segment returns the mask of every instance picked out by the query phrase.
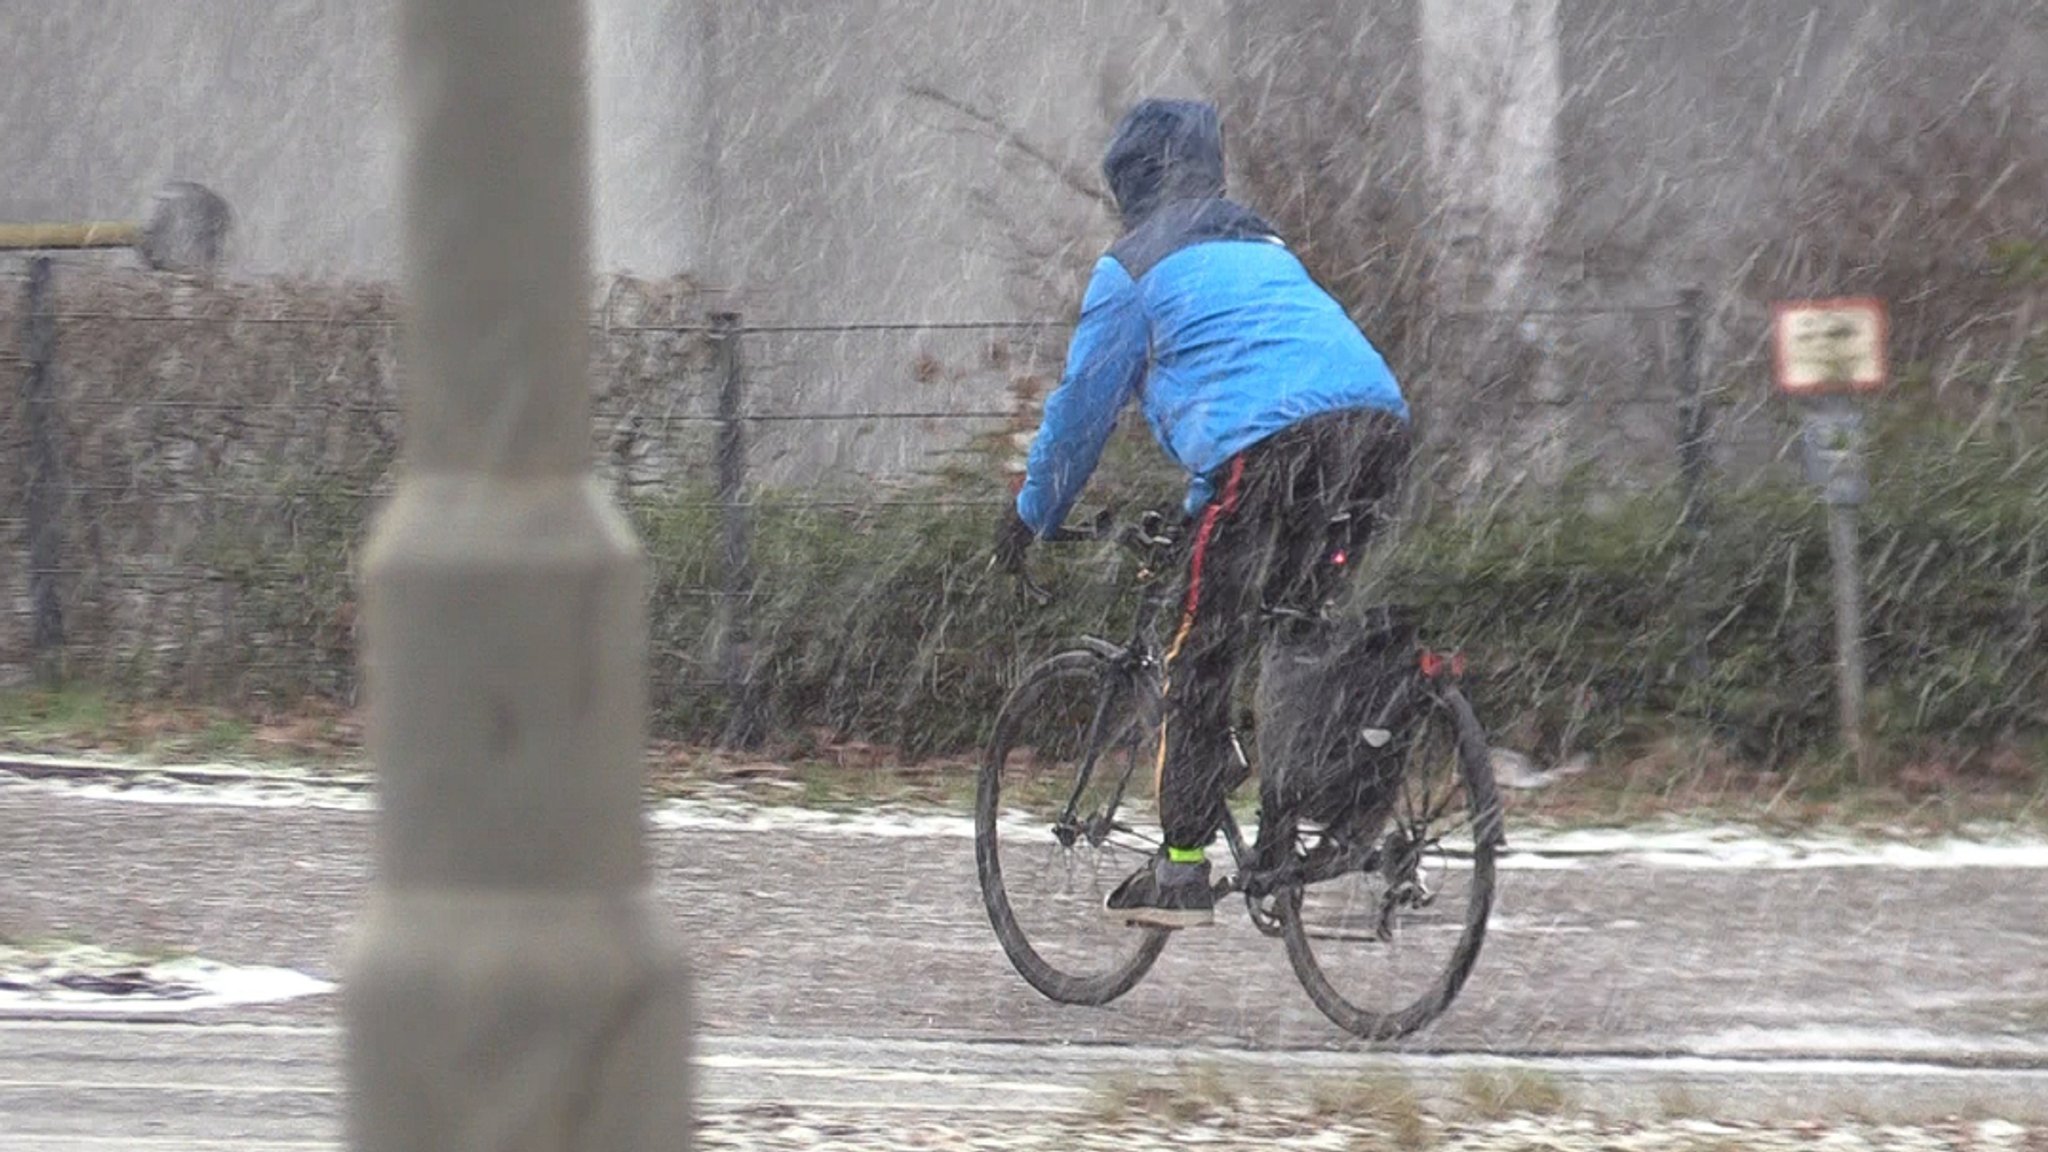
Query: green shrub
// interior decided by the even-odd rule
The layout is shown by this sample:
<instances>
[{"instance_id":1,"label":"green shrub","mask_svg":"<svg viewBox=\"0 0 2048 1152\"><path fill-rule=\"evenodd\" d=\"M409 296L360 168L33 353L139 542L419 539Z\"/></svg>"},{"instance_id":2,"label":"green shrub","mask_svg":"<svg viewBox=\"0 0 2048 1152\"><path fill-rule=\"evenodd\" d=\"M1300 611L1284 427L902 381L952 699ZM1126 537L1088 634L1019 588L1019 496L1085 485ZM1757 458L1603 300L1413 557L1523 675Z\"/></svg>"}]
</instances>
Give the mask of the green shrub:
<instances>
[{"instance_id":1,"label":"green shrub","mask_svg":"<svg viewBox=\"0 0 2048 1152\"><path fill-rule=\"evenodd\" d=\"M1481 716L1505 743L1544 754L1643 747L1679 727L1708 731L1750 763L1779 766L1833 747L1833 608L1824 514L1812 491L1789 474L1714 492L1700 546L1680 530L1676 493L1664 490L1594 504L1565 487L1546 497L1439 512L1405 525L1361 596L1420 606L1431 642L1468 651ZM1020 669L1080 632L1123 638L1133 603L1131 561L1112 545L1040 550L1035 563L1058 599L1040 609L986 565L1001 493L990 476L968 470L899 498L877 493L869 506L822 505L818 496L762 493L752 511L751 658L770 734L786 745L819 733L896 745L912 756L972 751ZM1872 501L1862 512L1872 724L1885 747L1975 749L2048 738L2048 447L2038 443L2040 385L2004 381L1998 419L1942 412L1913 384L1879 406ZM333 476L283 476L278 516L220 525L206 544L210 566L239 591L239 634L270 663L240 686L346 695L353 681L351 542L368 502ZM649 555L656 733L699 740L722 732L728 703L714 659L721 601L720 520L708 493L688 492L632 506ZM1136 431L1117 439L1091 507L1108 498L1128 508L1170 505L1180 486ZM1688 626L1704 639L1705 675L1691 668Z\"/></svg>"},{"instance_id":2,"label":"green shrub","mask_svg":"<svg viewBox=\"0 0 2048 1152\"><path fill-rule=\"evenodd\" d=\"M1411 530L1395 560L1387 595L1422 606L1440 639L1467 647L1476 659L1474 694L1486 719L1512 741L1556 753L1642 739L1680 719L1704 724L1750 760L1774 765L1829 746L1835 725L1832 574L1823 510L1810 488L1782 477L1717 496L1698 556L1680 529L1676 495L1656 492L1599 515L1580 506L1524 505L1481 522L1454 515ZM1892 745L1932 742L1970 748L2048 729L2048 579L2048 450L1984 435L1958 439L1954 428L1909 407L1886 418L1873 443L1873 493L1861 516L1872 722L1880 739ZM1696 678L1688 667L1688 624L1694 621L1705 642L1707 675Z\"/></svg>"},{"instance_id":3,"label":"green shrub","mask_svg":"<svg viewBox=\"0 0 2048 1152\"><path fill-rule=\"evenodd\" d=\"M1433 642L1467 649L1483 718L1509 743L1549 753L1644 746L1679 724L1706 728L1750 762L1774 766L1833 747L1833 611L1824 512L1811 489L1787 476L1716 494L1705 539L1695 552L1668 490L1625 499L1598 512L1563 495L1476 512L1448 512L1407 527L1366 596L1418 605ZM1045 577L1061 594L1052 608L1031 607L985 565L996 507L821 509L770 496L754 512L756 666L772 730L787 734L814 730L900 745L913 755L971 750L983 737L1005 690L1023 666L1079 631L1121 638L1131 603L1129 562L1112 547L1041 551ZM2048 594L2048 452L2011 436L1969 435L1923 412L1898 411L1875 431L1874 499L1862 512L1873 726L1886 744L1978 748L2048 732L2048 645L2042 641ZM724 722L724 695L706 658L716 631L717 515L701 496L639 510L653 562L658 727L675 736L711 736ZM1123 498L1127 507L1168 498L1154 473ZM1688 626L1693 620L1707 659L1703 678L1689 665Z\"/></svg>"},{"instance_id":4,"label":"green shrub","mask_svg":"<svg viewBox=\"0 0 2048 1152\"><path fill-rule=\"evenodd\" d=\"M1040 555L1041 578L1058 592L1054 603L1044 609L1023 601L1007 577L986 571L995 513L993 508L880 507L867 511L807 508L802 498L767 498L753 508L755 592L748 602L753 667L771 731L792 735L816 728L902 746L913 755L977 746L1018 669L1069 636L1085 631L1121 637L1128 628L1128 564L1112 549L1089 547ZM652 612L657 726L688 738L715 735L726 722L726 701L713 660L718 624L716 513L699 497L643 508L639 518L654 571Z\"/></svg>"}]
</instances>

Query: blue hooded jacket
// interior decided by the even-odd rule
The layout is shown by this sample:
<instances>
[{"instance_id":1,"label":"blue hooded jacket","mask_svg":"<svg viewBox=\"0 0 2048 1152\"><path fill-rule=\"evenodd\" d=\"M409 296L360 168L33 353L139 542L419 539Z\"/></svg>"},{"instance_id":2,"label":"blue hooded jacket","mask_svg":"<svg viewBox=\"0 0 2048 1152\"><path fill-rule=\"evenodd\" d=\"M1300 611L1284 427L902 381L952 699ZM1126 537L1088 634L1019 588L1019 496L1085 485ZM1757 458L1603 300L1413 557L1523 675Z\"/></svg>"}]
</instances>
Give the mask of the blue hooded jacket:
<instances>
[{"instance_id":1,"label":"blue hooded jacket","mask_svg":"<svg viewBox=\"0 0 2048 1152\"><path fill-rule=\"evenodd\" d=\"M1103 166L1122 218L1125 233L1096 264L1060 383L1048 398L1017 500L1018 515L1041 536L1061 524L1089 478L1125 403L1135 394L1158 443L1192 478L1185 509L1192 514L1212 498L1211 476L1239 452L1308 417L1343 409L1378 409L1408 418L1407 404L1387 364L1338 303L1316 283L1267 222L1225 196L1223 141L1217 110L1199 102L1146 100L1122 118Z\"/></svg>"}]
</instances>

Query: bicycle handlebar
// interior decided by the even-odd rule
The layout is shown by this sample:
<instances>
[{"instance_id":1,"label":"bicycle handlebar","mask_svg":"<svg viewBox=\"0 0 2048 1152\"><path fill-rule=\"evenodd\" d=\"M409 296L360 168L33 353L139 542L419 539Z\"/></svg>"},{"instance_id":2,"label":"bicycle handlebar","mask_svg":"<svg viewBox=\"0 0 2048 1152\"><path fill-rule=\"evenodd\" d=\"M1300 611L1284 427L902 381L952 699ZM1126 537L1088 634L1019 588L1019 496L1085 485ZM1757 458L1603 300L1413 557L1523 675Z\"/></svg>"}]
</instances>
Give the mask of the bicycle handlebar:
<instances>
[{"instance_id":1,"label":"bicycle handlebar","mask_svg":"<svg viewBox=\"0 0 2048 1152\"><path fill-rule=\"evenodd\" d=\"M1091 523L1060 526L1039 539L1048 544L1066 544L1113 540L1143 560L1152 561L1176 544L1176 536L1170 531L1165 514L1150 510L1144 512L1136 523L1127 522L1119 526L1113 509L1103 509ZM1025 594L1041 608L1051 603L1054 595L1032 578L1027 565L1020 562L1012 572Z\"/></svg>"},{"instance_id":2,"label":"bicycle handlebar","mask_svg":"<svg viewBox=\"0 0 2048 1152\"><path fill-rule=\"evenodd\" d=\"M1076 526L1062 524L1040 539L1046 543L1062 543L1089 542L1103 539L1113 531L1115 515L1113 510L1105 509L1099 512L1092 523Z\"/></svg>"}]
</instances>

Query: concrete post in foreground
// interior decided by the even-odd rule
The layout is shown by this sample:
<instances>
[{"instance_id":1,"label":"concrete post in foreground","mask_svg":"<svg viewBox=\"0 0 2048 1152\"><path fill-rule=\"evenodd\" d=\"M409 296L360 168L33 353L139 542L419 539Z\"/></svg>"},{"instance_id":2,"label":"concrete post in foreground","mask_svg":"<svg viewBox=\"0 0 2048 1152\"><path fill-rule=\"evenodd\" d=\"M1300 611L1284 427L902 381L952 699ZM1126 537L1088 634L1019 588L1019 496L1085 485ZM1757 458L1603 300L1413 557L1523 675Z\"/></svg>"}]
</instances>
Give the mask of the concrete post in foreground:
<instances>
[{"instance_id":1,"label":"concrete post in foreground","mask_svg":"<svg viewBox=\"0 0 2048 1152\"><path fill-rule=\"evenodd\" d=\"M407 439L395 493L367 545L362 596L369 735L381 802L376 881L346 964L345 1014L352 1145L376 1152L679 1149L692 1143L686 975L648 892L639 821L646 684L641 557L632 533L591 467L585 343L588 223L584 8L580 0L400 0L400 56L408 127L404 185Z\"/></svg>"}]
</instances>

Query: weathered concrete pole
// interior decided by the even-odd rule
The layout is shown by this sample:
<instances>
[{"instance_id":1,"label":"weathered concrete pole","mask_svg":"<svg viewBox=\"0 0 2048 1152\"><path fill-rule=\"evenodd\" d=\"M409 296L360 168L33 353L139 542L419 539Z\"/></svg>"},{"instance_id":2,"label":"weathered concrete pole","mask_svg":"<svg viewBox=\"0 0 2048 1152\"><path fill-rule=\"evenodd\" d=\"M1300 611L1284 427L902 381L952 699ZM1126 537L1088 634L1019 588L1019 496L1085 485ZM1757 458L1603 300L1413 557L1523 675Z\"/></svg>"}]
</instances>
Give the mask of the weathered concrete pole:
<instances>
[{"instance_id":1,"label":"weathered concrete pole","mask_svg":"<svg viewBox=\"0 0 2048 1152\"><path fill-rule=\"evenodd\" d=\"M1458 307L1514 310L1542 302L1541 247L1554 223L1562 197L1559 167L1559 118L1563 105L1559 0L1423 0L1419 7L1422 104L1432 182L1448 244L1441 273Z\"/></svg>"},{"instance_id":2,"label":"weathered concrete pole","mask_svg":"<svg viewBox=\"0 0 2048 1152\"><path fill-rule=\"evenodd\" d=\"M1421 0L1419 7L1419 68L1431 194L1440 211L1432 233L1443 238L1434 280L1442 311L1498 311L1491 320L1463 320L1446 346L1467 349L1471 362L1440 365L1439 379L1486 380L1516 364L1533 409L1517 415L1517 428L1497 465L1507 472L1526 470L1539 478L1560 476L1568 465L1572 430L1565 405L1577 382L1565 378L1555 349L1561 337L1554 319L1518 313L1550 304L1555 277L1545 275L1542 258L1563 199L1560 159L1560 119L1564 104L1560 0ZM1464 397L1442 393L1431 397L1437 407L1455 409ZM1475 470L1487 467L1494 452L1488 450L1473 459Z\"/></svg>"},{"instance_id":3,"label":"weathered concrete pole","mask_svg":"<svg viewBox=\"0 0 2048 1152\"><path fill-rule=\"evenodd\" d=\"M366 553L362 596L370 742L381 800L375 884L347 962L345 1015L353 1145L374 1152L675 1149L691 1144L686 974L648 894L639 823L646 688L641 556L630 529L591 469L586 350L589 208L584 5L578 0L401 0L399 35L408 134L403 170L406 442L394 498L381 514Z\"/></svg>"}]
</instances>

